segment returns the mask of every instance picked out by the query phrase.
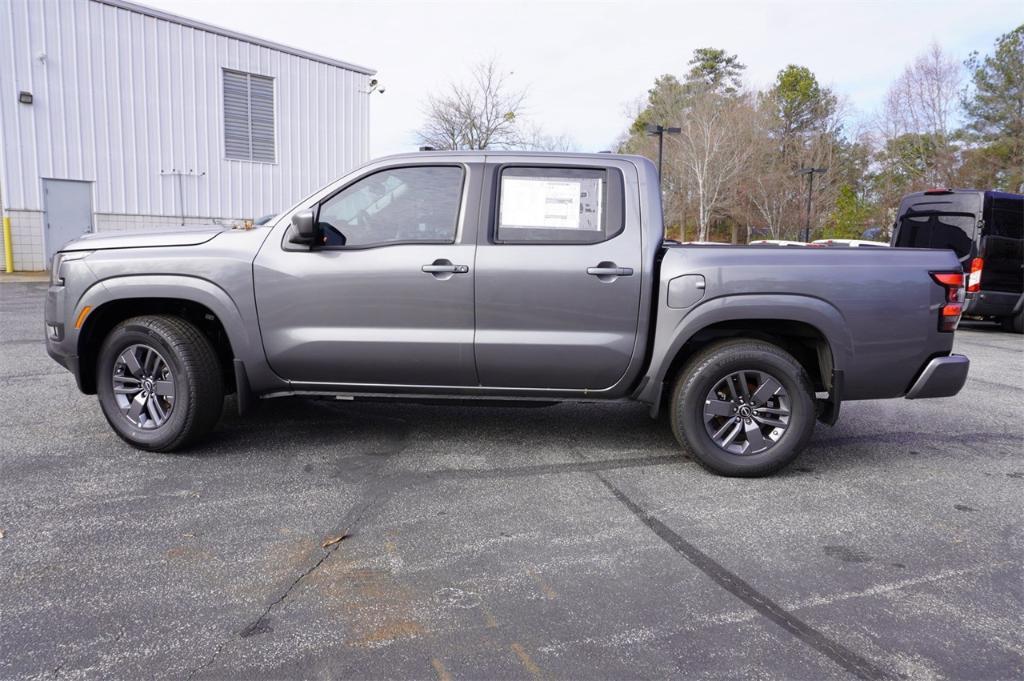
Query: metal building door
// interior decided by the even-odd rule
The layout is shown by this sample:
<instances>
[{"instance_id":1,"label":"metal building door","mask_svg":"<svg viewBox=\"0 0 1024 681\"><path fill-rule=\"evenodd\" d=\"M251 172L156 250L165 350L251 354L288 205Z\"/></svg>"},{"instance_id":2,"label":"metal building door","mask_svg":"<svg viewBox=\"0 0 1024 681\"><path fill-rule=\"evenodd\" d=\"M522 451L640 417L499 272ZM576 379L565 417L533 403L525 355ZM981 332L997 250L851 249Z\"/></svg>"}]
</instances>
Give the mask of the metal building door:
<instances>
[{"instance_id":1,"label":"metal building door","mask_svg":"<svg viewBox=\"0 0 1024 681\"><path fill-rule=\"evenodd\" d=\"M47 265L55 253L66 243L92 231L92 189L91 182L67 180L43 179L44 205L44 241Z\"/></svg>"}]
</instances>

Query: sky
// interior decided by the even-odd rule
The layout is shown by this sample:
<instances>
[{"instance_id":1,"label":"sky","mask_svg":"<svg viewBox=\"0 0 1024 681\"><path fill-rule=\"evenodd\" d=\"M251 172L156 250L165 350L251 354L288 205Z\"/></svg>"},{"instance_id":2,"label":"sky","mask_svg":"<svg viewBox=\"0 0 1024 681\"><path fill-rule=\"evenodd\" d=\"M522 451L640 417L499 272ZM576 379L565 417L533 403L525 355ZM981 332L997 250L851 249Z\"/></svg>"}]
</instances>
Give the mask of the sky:
<instances>
[{"instance_id":1,"label":"sky","mask_svg":"<svg viewBox=\"0 0 1024 681\"><path fill-rule=\"evenodd\" d=\"M1024 1L841 2L824 0L761 2L699 2L609 1L543 2L539 0L456 2L384 0L140 0L143 4L374 69L385 92L371 97L371 156L414 150L425 100L430 93L443 92L449 82L467 80L473 64L493 59L510 73L510 83L527 91L526 116L552 135L569 134L581 152L610 149L630 122L629 113L661 73L684 74L694 48L723 47L747 65L745 78L749 86L766 87L787 63L805 65L846 101L854 120L867 121L880 104L891 81L934 40L960 61L973 50L990 54L996 37L1024 23Z\"/></svg>"}]
</instances>

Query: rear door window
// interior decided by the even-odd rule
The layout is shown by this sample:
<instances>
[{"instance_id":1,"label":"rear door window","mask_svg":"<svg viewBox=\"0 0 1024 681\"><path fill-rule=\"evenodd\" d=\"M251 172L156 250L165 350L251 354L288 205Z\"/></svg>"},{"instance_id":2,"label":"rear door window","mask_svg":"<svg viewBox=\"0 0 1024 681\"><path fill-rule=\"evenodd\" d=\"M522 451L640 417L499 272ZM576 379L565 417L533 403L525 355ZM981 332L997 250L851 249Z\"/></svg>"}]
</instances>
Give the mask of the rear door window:
<instances>
[{"instance_id":1,"label":"rear door window","mask_svg":"<svg viewBox=\"0 0 1024 681\"><path fill-rule=\"evenodd\" d=\"M953 250L960 259L965 258L971 253L977 220L974 216L965 214L922 213L918 214L911 213L901 218L895 246L902 247L946 249Z\"/></svg>"},{"instance_id":2,"label":"rear door window","mask_svg":"<svg viewBox=\"0 0 1024 681\"><path fill-rule=\"evenodd\" d=\"M505 244L593 244L611 239L623 230L624 220L622 177L618 170L598 168L515 167L505 167L500 172L497 224L494 241Z\"/></svg>"}]
</instances>

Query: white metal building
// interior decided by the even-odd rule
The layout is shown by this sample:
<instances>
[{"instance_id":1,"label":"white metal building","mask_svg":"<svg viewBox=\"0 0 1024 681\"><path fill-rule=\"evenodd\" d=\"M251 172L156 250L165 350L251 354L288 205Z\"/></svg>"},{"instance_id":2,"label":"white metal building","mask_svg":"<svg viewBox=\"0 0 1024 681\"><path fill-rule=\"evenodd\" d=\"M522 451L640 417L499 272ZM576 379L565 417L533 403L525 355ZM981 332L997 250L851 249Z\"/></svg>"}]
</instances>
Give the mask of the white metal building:
<instances>
[{"instance_id":1,"label":"white metal building","mask_svg":"<svg viewBox=\"0 0 1024 681\"><path fill-rule=\"evenodd\" d=\"M367 159L369 142L369 80L373 70L230 31L122 0L1 0L0 5L0 209L9 220L15 270L41 270L61 244L86 231L112 231L234 222L277 212Z\"/></svg>"}]
</instances>

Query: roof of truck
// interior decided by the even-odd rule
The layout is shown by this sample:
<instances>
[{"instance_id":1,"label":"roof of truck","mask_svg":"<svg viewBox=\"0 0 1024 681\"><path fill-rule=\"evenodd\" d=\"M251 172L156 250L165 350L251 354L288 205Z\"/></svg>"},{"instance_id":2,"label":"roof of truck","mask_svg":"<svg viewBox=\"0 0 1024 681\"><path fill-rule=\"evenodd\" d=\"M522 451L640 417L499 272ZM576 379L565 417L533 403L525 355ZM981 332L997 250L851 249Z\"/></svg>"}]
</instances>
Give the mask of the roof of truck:
<instances>
[{"instance_id":1,"label":"roof of truck","mask_svg":"<svg viewBox=\"0 0 1024 681\"><path fill-rule=\"evenodd\" d=\"M372 159L374 161L401 159L405 158L414 159L429 157L469 156L490 157L521 157L525 156L536 157L593 159L615 159L635 161L641 159L646 162L651 162L647 158L639 155L621 154L616 154L605 152L566 152L507 150L432 150L428 151L405 152Z\"/></svg>"}]
</instances>

